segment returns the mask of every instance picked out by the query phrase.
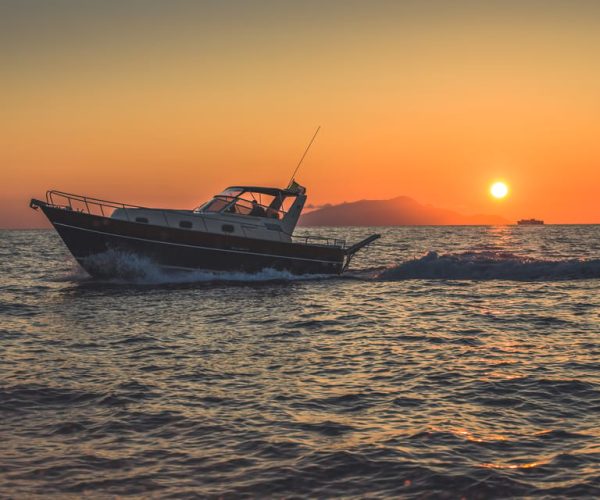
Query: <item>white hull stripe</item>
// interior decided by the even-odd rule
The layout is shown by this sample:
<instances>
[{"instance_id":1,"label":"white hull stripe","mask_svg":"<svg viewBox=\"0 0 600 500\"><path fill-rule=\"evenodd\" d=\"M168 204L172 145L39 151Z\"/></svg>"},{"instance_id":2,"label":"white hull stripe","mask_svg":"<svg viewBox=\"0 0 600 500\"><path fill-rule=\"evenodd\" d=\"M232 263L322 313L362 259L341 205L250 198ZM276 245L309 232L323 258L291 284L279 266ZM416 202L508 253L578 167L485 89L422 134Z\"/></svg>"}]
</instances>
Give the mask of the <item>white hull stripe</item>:
<instances>
[{"instance_id":1,"label":"white hull stripe","mask_svg":"<svg viewBox=\"0 0 600 500\"><path fill-rule=\"evenodd\" d=\"M74 226L62 223L55 222L54 225L66 227L73 229L95 233L120 238L154 243L173 246L186 247L190 248L239 254L252 255L277 258L281 259L296 260L334 264L340 264L343 262L335 261L314 259L306 258L285 256L281 255L234 250L185 244L168 242L122 235L116 234Z\"/></svg>"}]
</instances>

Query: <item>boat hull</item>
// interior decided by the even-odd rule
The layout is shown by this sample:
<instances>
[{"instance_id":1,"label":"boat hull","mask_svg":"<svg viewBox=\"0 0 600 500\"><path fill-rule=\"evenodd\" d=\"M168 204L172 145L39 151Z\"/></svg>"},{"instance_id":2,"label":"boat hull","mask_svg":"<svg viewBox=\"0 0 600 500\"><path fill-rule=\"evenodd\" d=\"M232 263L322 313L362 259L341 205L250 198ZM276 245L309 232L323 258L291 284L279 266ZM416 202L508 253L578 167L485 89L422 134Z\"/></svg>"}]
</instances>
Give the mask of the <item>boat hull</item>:
<instances>
[{"instance_id":1,"label":"boat hull","mask_svg":"<svg viewBox=\"0 0 600 500\"><path fill-rule=\"evenodd\" d=\"M342 248L263 240L216 234L126 221L55 207L33 199L30 206L41 208L56 230L71 253L84 269L94 277L111 277L120 272L118 267L107 265L103 256L115 253L135 256L150 260L154 264L167 270L182 271L206 270L210 271L255 273L265 269L273 269L299 275L304 274L340 274L344 268L346 254Z\"/></svg>"}]
</instances>

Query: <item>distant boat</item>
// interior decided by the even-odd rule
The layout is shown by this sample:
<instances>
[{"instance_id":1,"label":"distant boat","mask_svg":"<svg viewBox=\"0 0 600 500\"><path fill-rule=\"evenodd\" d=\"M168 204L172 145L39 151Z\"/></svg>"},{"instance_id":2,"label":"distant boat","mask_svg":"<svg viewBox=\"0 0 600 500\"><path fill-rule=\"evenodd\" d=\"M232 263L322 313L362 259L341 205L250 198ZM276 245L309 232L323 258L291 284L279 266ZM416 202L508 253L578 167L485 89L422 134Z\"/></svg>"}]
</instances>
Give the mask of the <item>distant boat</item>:
<instances>
[{"instance_id":1,"label":"distant boat","mask_svg":"<svg viewBox=\"0 0 600 500\"><path fill-rule=\"evenodd\" d=\"M531 218L533 219L522 219L517 222L518 225L544 225L544 221L543 220L535 219Z\"/></svg>"},{"instance_id":2,"label":"distant boat","mask_svg":"<svg viewBox=\"0 0 600 500\"><path fill-rule=\"evenodd\" d=\"M346 270L356 252L381 236L374 234L352 245L346 245L345 241L331 238L292 235L306 200L306 189L293 181L286 189L245 186L232 186L194 210L157 209L123 204L55 191L48 191L44 202L33 198L30 204L33 209L41 208L78 262L91 276L104 277L113 273L111 269L99 267L90 258L110 250L119 250L149 258L166 269L257 272L266 268L288 271L294 274L339 274Z\"/></svg>"}]
</instances>

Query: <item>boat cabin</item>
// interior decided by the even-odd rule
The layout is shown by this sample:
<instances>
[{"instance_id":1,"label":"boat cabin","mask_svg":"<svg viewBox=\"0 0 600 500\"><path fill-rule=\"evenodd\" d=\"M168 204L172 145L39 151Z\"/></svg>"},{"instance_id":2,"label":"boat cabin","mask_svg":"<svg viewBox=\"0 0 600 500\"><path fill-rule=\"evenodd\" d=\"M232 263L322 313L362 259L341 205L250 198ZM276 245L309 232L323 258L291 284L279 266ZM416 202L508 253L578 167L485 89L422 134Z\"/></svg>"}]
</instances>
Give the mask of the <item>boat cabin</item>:
<instances>
[{"instance_id":1,"label":"boat cabin","mask_svg":"<svg viewBox=\"0 0 600 500\"><path fill-rule=\"evenodd\" d=\"M117 208L110 217L141 223L215 233L235 235L246 237L290 242L292 235L306 201L306 189L296 183L286 189L250 186L232 186L193 210L180 210L141 208Z\"/></svg>"}]
</instances>

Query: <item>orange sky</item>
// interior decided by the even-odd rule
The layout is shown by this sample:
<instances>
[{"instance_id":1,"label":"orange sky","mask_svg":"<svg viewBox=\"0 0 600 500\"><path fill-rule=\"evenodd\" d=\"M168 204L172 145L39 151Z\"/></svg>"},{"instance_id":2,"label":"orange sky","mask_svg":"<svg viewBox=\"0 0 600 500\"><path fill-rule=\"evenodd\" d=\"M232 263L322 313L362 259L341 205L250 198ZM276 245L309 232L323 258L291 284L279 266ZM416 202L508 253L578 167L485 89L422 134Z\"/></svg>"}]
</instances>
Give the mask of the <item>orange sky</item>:
<instances>
[{"instance_id":1,"label":"orange sky","mask_svg":"<svg viewBox=\"0 0 600 500\"><path fill-rule=\"evenodd\" d=\"M297 178L308 187L310 204L403 196L465 213L495 213L510 219L537 217L552 223L600 223L600 3L591 1L497 2L314 2L69 1L41 2L17 1L0 2L0 227L41 227L44 217L28 208L28 201L52 188L133 203L190 208L230 184L284 185L317 125L323 127ZM511 195L503 201L491 200L488 187L497 178L510 184Z\"/></svg>"}]
</instances>

